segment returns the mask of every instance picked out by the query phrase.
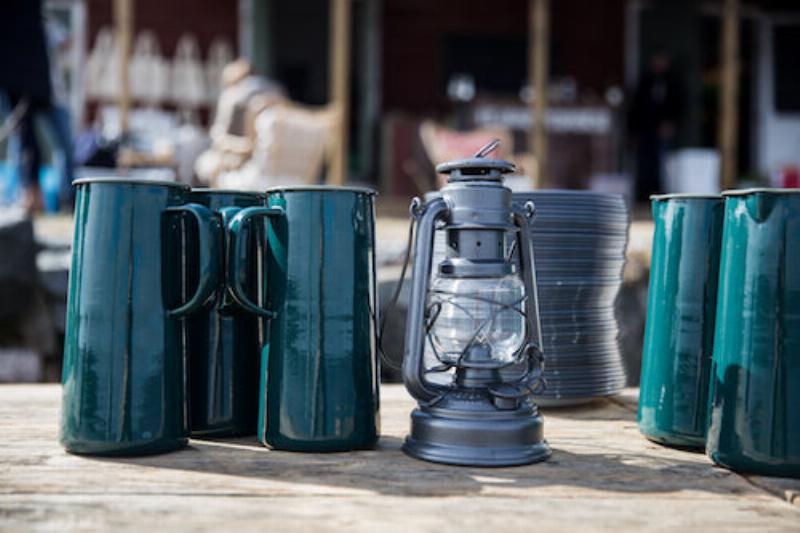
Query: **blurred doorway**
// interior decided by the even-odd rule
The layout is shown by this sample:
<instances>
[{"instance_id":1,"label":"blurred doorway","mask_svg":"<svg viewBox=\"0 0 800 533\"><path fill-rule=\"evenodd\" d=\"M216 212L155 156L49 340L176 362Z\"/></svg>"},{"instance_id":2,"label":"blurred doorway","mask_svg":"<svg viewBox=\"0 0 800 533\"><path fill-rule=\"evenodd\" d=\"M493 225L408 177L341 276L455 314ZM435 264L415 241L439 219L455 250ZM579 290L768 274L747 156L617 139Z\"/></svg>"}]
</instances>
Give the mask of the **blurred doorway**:
<instances>
[{"instance_id":1,"label":"blurred doorway","mask_svg":"<svg viewBox=\"0 0 800 533\"><path fill-rule=\"evenodd\" d=\"M800 93L800 72L797 68L797 52L800 48L800 6L791 2L753 0L741 2L739 35L738 142L737 164L739 180L766 183L770 174L786 164L800 165L800 103L796 95ZM681 84L685 101L673 148L716 148L720 118L719 103L721 72L720 40L722 8L721 2L697 2L690 0L632 0L626 7L626 83L631 90L640 78L650 57L658 50L668 53Z\"/></svg>"}]
</instances>

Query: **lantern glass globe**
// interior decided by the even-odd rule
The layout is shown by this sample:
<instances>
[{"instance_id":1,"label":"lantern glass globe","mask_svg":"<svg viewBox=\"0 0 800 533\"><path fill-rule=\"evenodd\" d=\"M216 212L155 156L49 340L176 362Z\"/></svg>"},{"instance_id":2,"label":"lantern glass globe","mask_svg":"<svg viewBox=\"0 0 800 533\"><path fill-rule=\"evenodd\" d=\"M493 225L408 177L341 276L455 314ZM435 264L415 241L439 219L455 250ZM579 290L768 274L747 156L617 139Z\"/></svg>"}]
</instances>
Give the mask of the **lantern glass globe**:
<instances>
[{"instance_id":1,"label":"lantern glass globe","mask_svg":"<svg viewBox=\"0 0 800 533\"><path fill-rule=\"evenodd\" d=\"M456 365L460 364L479 363L498 367L513 363L525 339L525 317L523 313L525 292L524 283L517 275L509 275L501 278L467 278L437 277L432 284L429 299L431 314L435 319L430 332L431 343L441 362Z\"/></svg>"}]
</instances>

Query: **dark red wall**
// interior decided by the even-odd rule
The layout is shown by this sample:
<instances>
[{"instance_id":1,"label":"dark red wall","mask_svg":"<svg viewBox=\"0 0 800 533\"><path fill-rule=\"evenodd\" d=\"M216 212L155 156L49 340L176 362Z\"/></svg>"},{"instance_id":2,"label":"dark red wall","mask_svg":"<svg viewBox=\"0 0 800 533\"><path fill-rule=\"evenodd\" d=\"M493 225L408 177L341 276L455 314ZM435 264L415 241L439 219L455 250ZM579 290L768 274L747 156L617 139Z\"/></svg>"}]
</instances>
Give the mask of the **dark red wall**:
<instances>
[{"instance_id":1,"label":"dark red wall","mask_svg":"<svg viewBox=\"0 0 800 533\"><path fill-rule=\"evenodd\" d=\"M423 113L438 112L446 108L443 92L442 44L443 36L449 33L472 33L478 38L483 34L501 34L524 37L528 31L528 0L384 0L383 17L383 109ZM551 23L552 66L554 75L569 75L575 77L580 87L603 91L609 84L622 84L624 63L624 0L553 0Z\"/></svg>"},{"instance_id":2,"label":"dark red wall","mask_svg":"<svg viewBox=\"0 0 800 533\"><path fill-rule=\"evenodd\" d=\"M611 84L622 85L624 77L625 0L551 0L552 12L552 24L551 33L555 56L553 60L558 67L557 75L570 75L575 77L580 85L602 92Z\"/></svg>"},{"instance_id":3,"label":"dark red wall","mask_svg":"<svg viewBox=\"0 0 800 533\"><path fill-rule=\"evenodd\" d=\"M521 34L526 32L527 0L385 0L383 11L383 73L383 106L385 110L398 109L415 112L428 112L440 110L445 103L442 98L442 88L447 80L442 80L442 40L445 33L496 34L506 32Z\"/></svg>"}]
</instances>

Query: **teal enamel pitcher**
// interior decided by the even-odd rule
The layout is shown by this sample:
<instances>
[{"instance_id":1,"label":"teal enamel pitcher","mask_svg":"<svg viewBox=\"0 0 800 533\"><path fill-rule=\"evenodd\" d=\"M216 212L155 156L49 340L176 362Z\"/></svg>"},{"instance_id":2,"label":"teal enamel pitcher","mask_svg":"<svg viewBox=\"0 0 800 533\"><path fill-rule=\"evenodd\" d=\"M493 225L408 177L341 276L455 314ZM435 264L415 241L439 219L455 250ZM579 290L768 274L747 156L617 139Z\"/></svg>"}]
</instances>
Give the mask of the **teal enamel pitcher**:
<instances>
[{"instance_id":1,"label":"teal enamel pitcher","mask_svg":"<svg viewBox=\"0 0 800 533\"><path fill-rule=\"evenodd\" d=\"M800 477L800 189L752 189L724 192L726 199L711 383L711 412L706 451L715 463L732 469L766 475Z\"/></svg>"},{"instance_id":2,"label":"teal enamel pitcher","mask_svg":"<svg viewBox=\"0 0 800 533\"><path fill-rule=\"evenodd\" d=\"M266 309L261 309L262 316L270 318L268 342L262 352L258 436L263 443L275 449L310 452L346 451L373 447L379 435L378 361L376 355L376 312L375 239L373 191L364 189L324 187L300 187L268 190L267 208L251 208L241 211L229 224L233 260L229 283L238 299L253 309L260 307L254 302L249 302L242 285L247 276L243 272L245 222L252 217L268 217L268 267L264 272L268 288Z\"/></svg>"},{"instance_id":3,"label":"teal enamel pitcher","mask_svg":"<svg viewBox=\"0 0 800 533\"><path fill-rule=\"evenodd\" d=\"M186 358L183 337L183 317L201 307L217 286L220 227L212 212L202 205L187 203L188 188L175 183L107 178L76 180L75 224L64 347L61 443L69 452L104 455L131 455L164 452L185 446L189 435L186 395ZM184 256L190 223L196 225L197 257ZM199 268L196 288L191 295L187 289L187 265L194 263Z\"/></svg>"},{"instance_id":4,"label":"teal enamel pitcher","mask_svg":"<svg viewBox=\"0 0 800 533\"><path fill-rule=\"evenodd\" d=\"M674 194L651 196L655 227L653 241L645 334L643 347L638 416L639 430L649 439L668 445L702 448L705 444L707 420L708 387L712 355L724 201L721 196Z\"/></svg>"},{"instance_id":5,"label":"teal enamel pitcher","mask_svg":"<svg viewBox=\"0 0 800 533\"><path fill-rule=\"evenodd\" d=\"M260 350L264 340L264 326L262 318L238 304L227 289L225 277L221 276L219 284L204 306L186 318L186 337L189 372L190 429L192 437L217 437L229 435L247 435L255 433L257 418ZM191 201L209 208L224 227L244 208L263 205L264 194L248 192L214 189L193 189L189 197ZM264 266L263 258L264 224L254 227L243 251L247 285L242 288L252 301L262 302L264 292L258 283L258 274ZM201 272L200 264L191 264L188 270L189 290L193 290L197 285ZM189 239L188 257L197 257L197 239ZM224 272L227 266L226 254L222 253L217 257L219 269ZM219 243L222 250L227 249L227 236L223 234Z\"/></svg>"}]
</instances>

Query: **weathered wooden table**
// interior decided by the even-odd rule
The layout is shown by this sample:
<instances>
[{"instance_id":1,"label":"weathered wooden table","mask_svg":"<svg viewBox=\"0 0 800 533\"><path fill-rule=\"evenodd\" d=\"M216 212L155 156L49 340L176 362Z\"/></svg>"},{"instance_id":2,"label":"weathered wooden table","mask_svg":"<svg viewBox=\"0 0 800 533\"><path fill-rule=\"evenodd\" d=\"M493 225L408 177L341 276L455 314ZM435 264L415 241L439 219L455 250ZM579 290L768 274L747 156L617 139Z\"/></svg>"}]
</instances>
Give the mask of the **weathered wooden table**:
<instances>
[{"instance_id":1,"label":"weathered wooden table","mask_svg":"<svg viewBox=\"0 0 800 533\"><path fill-rule=\"evenodd\" d=\"M399 451L413 403L400 385L382 387L383 438L375 451L314 455L269 451L252 438L214 441L193 440L188 449L170 454L140 458L106 459L74 456L64 452L57 443L60 388L55 385L0 385L0 529L131 529L142 530L206 529L291 531L298 530L440 531L456 529L506 531L621 529L729 530L740 528L800 531L800 481L746 477L712 466L704 455L661 447L642 439L635 426L636 390L579 408L545 410L545 431L554 453L548 462L522 467L498 469L462 468L431 464L409 458Z\"/></svg>"}]
</instances>

